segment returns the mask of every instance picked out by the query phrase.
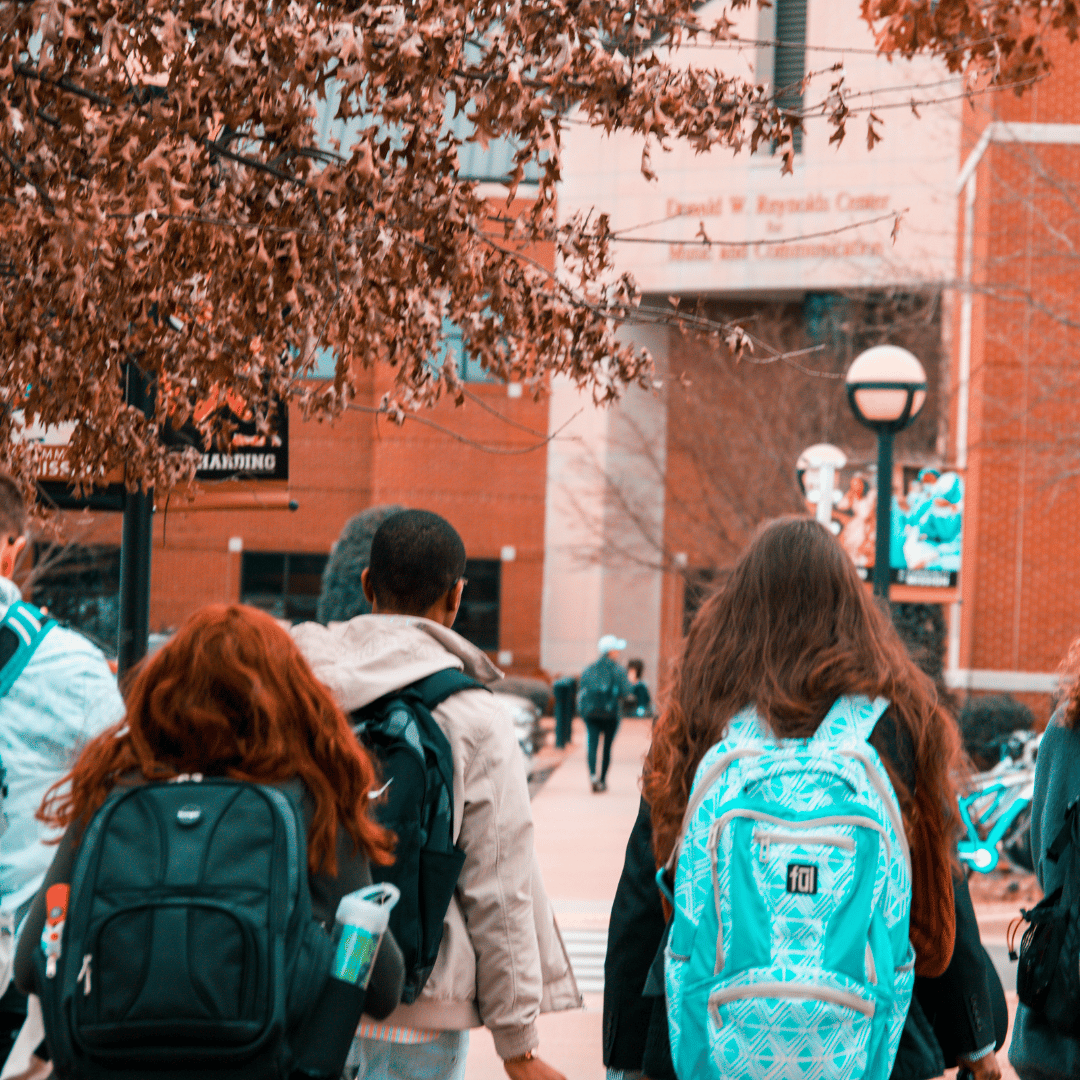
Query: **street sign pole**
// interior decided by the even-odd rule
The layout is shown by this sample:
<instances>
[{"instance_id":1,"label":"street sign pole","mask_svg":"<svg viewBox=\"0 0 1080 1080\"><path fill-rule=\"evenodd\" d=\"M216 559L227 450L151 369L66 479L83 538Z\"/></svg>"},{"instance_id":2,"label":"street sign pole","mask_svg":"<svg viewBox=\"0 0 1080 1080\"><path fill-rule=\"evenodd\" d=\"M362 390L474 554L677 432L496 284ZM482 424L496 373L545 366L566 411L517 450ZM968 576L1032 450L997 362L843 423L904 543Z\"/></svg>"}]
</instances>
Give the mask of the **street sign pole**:
<instances>
[{"instance_id":1,"label":"street sign pole","mask_svg":"<svg viewBox=\"0 0 1080 1080\"><path fill-rule=\"evenodd\" d=\"M832 519L833 496L835 481L835 467L833 463L828 462L821 465L818 489L819 494L816 509L816 520L828 527Z\"/></svg>"},{"instance_id":2,"label":"street sign pole","mask_svg":"<svg viewBox=\"0 0 1080 1080\"><path fill-rule=\"evenodd\" d=\"M146 654L148 645L152 538L153 490L141 488L136 492L126 491L124 499L120 570L118 654L118 674L121 680ZM150 416L152 403L146 376L134 362L128 362L125 373L125 402Z\"/></svg>"}]
</instances>

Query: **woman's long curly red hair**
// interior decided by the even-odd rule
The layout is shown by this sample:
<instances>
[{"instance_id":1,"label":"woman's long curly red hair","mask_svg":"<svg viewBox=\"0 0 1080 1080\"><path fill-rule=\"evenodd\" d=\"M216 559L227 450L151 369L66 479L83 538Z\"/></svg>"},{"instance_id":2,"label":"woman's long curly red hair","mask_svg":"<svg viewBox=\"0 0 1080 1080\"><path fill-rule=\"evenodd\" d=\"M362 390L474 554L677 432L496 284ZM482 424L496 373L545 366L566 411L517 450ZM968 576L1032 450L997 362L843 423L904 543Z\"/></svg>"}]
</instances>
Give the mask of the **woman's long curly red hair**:
<instances>
[{"instance_id":1,"label":"woman's long curly red hair","mask_svg":"<svg viewBox=\"0 0 1080 1080\"><path fill-rule=\"evenodd\" d=\"M137 773L151 782L193 772L260 783L279 783L299 777L314 800L315 809L307 844L310 870L337 873L336 840L340 825L373 863L390 863L393 837L370 817L368 794L376 780L375 768L328 691L316 678L288 632L266 613L247 606L216 604L201 609L158 653L138 667L126 695L127 716L86 745L68 777L49 790L38 816L57 828L86 821L123 777Z\"/></svg>"},{"instance_id":2,"label":"woman's long curly red hair","mask_svg":"<svg viewBox=\"0 0 1080 1080\"><path fill-rule=\"evenodd\" d=\"M885 696L897 723L910 734L915 756L916 790L909 792L890 761L885 762L899 799L912 851L916 907L934 899L922 895L934 882L921 880L952 860L952 846L960 827L954 779L963 767L962 743L954 719L940 703L933 681L916 666L887 616L868 594L850 558L827 529L809 518L783 518L762 528L720 588L703 604L692 624L646 759L644 793L651 810L654 850L658 866L666 861L677 841L697 767L710 747L723 738L728 723L742 708L753 704L779 737L804 738L813 734L836 699L843 695Z\"/></svg>"}]
</instances>

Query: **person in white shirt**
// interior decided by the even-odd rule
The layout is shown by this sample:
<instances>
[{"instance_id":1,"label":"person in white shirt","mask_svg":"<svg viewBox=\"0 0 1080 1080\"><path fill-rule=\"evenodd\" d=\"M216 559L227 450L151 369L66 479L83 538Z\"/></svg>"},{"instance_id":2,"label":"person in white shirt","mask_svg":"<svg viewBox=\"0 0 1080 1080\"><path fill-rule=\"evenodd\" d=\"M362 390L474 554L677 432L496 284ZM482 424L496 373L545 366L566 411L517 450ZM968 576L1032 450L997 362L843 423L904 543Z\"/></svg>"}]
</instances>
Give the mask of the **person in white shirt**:
<instances>
[{"instance_id":1,"label":"person in white shirt","mask_svg":"<svg viewBox=\"0 0 1080 1080\"><path fill-rule=\"evenodd\" d=\"M8 927L18 928L42 882L55 853L49 829L35 817L46 791L66 775L85 743L122 717L125 711L116 680L102 652L79 633L53 623L7 693L0 700L0 759L6 772L8 793L4 806L8 827L0 839L0 913ZM25 502L16 481L0 471L0 620L22 596L12 579L18 560L27 544ZM0 1064L5 1060L26 1013L26 997L10 986L0 999Z\"/></svg>"}]
</instances>

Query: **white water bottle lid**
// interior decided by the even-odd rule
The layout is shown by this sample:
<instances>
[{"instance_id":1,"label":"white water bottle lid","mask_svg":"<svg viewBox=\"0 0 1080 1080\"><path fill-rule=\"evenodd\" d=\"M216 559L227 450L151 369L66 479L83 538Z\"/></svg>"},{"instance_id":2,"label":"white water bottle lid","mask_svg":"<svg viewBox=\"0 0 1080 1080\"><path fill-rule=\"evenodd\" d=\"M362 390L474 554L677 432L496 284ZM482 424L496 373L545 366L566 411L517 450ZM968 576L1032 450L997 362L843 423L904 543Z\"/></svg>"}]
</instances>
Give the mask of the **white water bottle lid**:
<instances>
[{"instance_id":1,"label":"white water bottle lid","mask_svg":"<svg viewBox=\"0 0 1080 1080\"><path fill-rule=\"evenodd\" d=\"M339 903L335 918L339 924L364 928L374 936L384 933L388 925L391 910L400 899L400 892L393 884L386 882L369 886L345 895Z\"/></svg>"}]
</instances>

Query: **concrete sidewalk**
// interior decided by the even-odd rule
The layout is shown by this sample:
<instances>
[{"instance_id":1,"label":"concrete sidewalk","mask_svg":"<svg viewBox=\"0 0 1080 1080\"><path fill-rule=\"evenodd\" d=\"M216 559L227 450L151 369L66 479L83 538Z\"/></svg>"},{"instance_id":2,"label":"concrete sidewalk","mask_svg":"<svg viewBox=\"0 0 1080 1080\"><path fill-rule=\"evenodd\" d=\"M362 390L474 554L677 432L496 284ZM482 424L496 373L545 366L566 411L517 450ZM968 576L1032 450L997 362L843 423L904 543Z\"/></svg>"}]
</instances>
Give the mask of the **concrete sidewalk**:
<instances>
[{"instance_id":1,"label":"concrete sidewalk","mask_svg":"<svg viewBox=\"0 0 1080 1080\"><path fill-rule=\"evenodd\" d=\"M614 744L607 793L592 794L585 762L583 722L575 719L572 749L533 800L537 850L544 877L586 1004L583 1010L541 1016L539 1055L572 1080L602 1080L602 973L609 913L623 865L625 846L637 814L641 765L649 743L651 721L631 719L622 722ZM473 1031L465 1080L499 1080L506 1076L486 1028Z\"/></svg>"}]
</instances>

